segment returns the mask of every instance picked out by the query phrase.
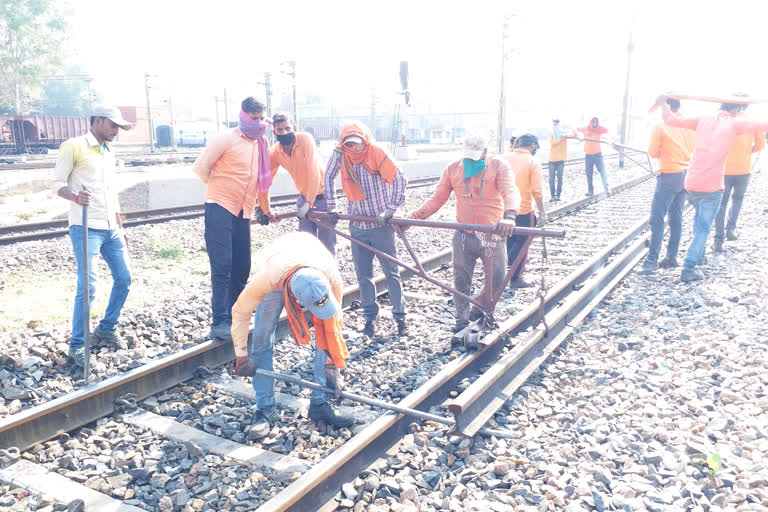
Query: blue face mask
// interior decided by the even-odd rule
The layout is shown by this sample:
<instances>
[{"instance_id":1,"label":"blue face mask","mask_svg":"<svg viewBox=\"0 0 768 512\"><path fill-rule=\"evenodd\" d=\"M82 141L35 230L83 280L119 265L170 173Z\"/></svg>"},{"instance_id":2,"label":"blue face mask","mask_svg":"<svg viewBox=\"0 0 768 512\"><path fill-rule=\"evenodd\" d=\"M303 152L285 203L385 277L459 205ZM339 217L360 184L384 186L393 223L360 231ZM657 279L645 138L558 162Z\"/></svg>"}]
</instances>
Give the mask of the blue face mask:
<instances>
[{"instance_id":1,"label":"blue face mask","mask_svg":"<svg viewBox=\"0 0 768 512\"><path fill-rule=\"evenodd\" d=\"M486 163L484 159L480 160L465 159L463 161L464 173L465 179L471 178L477 175L485 169Z\"/></svg>"}]
</instances>

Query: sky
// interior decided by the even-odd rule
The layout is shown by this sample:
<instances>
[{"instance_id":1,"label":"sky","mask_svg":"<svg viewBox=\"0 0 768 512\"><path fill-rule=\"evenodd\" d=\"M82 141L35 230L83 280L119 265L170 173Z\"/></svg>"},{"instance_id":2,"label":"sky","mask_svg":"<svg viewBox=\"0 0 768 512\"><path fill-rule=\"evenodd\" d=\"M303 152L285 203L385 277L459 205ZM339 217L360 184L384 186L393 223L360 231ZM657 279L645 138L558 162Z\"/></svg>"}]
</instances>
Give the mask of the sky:
<instances>
[{"instance_id":1,"label":"sky","mask_svg":"<svg viewBox=\"0 0 768 512\"><path fill-rule=\"evenodd\" d=\"M264 96L264 72L271 71L277 94L288 89L291 81L281 73L281 61L296 60L298 97L322 96L339 109L366 108L374 94L380 106L390 106L399 101L399 61L408 60L413 109L425 112L497 112L499 100L502 53L502 25L508 20L505 88L509 123L530 123L557 115L576 123L593 115L612 118L620 115L625 82L629 33L634 37L631 84L634 112L644 113L657 93L672 90L709 94L743 91L768 98L768 68L763 59L768 3L764 0L732 0L726 3L683 0L604 0L527 2L402 0L353 2L332 0L270 2L249 0L100 2L93 0L69 0L73 15L69 64L78 64L94 77L94 85L111 104L145 105L144 72L151 73L153 106L172 95L175 109L213 118L215 109L214 97L228 91L230 118L235 116L240 100L247 95ZM707 111L708 105L692 105L690 109Z\"/></svg>"}]
</instances>

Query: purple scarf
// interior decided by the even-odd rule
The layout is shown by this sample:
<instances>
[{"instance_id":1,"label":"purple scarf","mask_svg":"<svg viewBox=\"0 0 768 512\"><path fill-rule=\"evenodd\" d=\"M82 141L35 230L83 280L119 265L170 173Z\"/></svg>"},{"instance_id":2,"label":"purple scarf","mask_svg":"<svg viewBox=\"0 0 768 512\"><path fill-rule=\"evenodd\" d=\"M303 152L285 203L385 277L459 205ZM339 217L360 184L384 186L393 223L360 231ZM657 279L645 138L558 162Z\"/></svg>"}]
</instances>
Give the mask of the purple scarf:
<instances>
[{"instance_id":1,"label":"purple scarf","mask_svg":"<svg viewBox=\"0 0 768 512\"><path fill-rule=\"evenodd\" d=\"M239 127L241 132L250 139L258 141L259 147L259 163L258 182L259 192L267 192L271 186L272 182L268 150L265 137L266 129L271 123L271 121L262 122L254 120L241 109L239 117Z\"/></svg>"}]
</instances>

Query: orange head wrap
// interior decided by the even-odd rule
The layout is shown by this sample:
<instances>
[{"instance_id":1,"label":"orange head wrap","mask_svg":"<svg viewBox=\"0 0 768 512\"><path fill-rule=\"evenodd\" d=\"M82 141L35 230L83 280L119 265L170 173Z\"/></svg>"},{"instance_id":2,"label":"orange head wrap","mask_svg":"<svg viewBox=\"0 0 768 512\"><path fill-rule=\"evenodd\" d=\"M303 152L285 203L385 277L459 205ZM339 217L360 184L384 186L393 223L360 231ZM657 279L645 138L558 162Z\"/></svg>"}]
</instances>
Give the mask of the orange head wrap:
<instances>
[{"instance_id":1,"label":"orange head wrap","mask_svg":"<svg viewBox=\"0 0 768 512\"><path fill-rule=\"evenodd\" d=\"M362 164L367 171L374 175L379 175L386 182L393 183L397 171L397 167L384 150L376 145L370 132L366 126L358 122L352 122L344 126L341 133L339 146L335 150L342 154L341 172L342 188L349 200L361 200L365 199L358 177L354 169L354 164ZM355 136L361 138L365 147L363 151L358 153L344 145L344 140L351 136Z\"/></svg>"}]
</instances>

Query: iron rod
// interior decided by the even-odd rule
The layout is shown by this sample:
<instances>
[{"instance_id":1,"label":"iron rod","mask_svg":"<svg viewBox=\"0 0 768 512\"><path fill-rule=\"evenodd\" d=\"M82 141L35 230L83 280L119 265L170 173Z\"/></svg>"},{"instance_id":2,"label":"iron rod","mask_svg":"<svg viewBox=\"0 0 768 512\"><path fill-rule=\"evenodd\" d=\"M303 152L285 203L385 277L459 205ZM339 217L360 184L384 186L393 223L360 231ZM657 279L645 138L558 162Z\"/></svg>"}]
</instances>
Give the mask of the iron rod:
<instances>
[{"instance_id":1,"label":"iron rod","mask_svg":"<svg viewBox=\"0 0 768 512\"><path fill-rule=\"evenodd\" d=\"M90 345L90 293L89 272L88 249L88 205L82 205L82 254L81 277L83 310L83 325L84 347L83 375L85 384L88 385L89 381Z\"/></svg>"}]
</instances>

